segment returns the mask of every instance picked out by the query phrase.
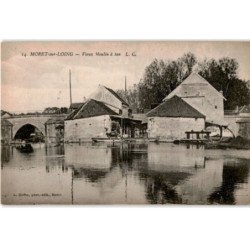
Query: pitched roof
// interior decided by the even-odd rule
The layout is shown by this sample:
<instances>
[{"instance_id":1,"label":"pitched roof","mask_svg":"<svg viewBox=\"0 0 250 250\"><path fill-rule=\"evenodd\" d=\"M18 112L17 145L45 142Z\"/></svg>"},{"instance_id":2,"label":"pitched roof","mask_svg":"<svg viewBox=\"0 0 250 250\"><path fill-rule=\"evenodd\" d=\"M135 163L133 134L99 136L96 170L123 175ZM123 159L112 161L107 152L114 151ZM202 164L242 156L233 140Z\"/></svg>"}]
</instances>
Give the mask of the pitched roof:
<instances>
[{"instance_id":1,"label":"pitched roof","mask_svg":"<svg viewBox=\"0 0 250 250\"><path fill-rule=\"evenodd\" d=\"M70 109L77 109L83 105L85 103L83 102L79 102L77 103L73 103L70 105Z\"/></svg>"},{"instance_id":2,"label":"pitched roof","mask_svg":"<svg viewBox=\"0 0 250 250\"><path fill-rule=\"evenodd\" d=\"M181 98L177 96L175 96L170 99L167 100L149 112L147 113L147 117L176 117L195 118L204 118L206 117L186 102Z\"/></svg>"},{"instance_id":3,"label":"pitched roof","mask_svg":"<svg viewBox=\"0 0 250 250\"><path fill-rule=\"evenodd\" d=\"M240 111L240 113L250 113L250 105L247 105L243 107Z\"/></svg>"},{"instance_id":4,"label":"pitched roof","mask_svg":"<svg viewBox=\"0 0 250 250\"><path fill-rule=\"evenodd\" d=\"M12 114L4 110L1 110L1 116L3 116L7 114L7 115L11 116Z\"/></svg>"},{"instance_id":5,"label":"pitched roof","mask_svg":"<svg viewBox=\"0 0 250 250\"><path fill-rule=\"evenodd\" d=\"M61 116L59 117L55 117L51 118L48 120L47 121L45 124L64 124L65 116Z\"/></svg>"},{"instance_id":6,"label":"pitched roof","mask_svg":"<svg viewBox=\"0 0 250 250\"><path fill-rule=\"evenodd\" d=\"M88 101L77 110L76 110L69 115L66 119L67 120L71 120L85 118L97 116L106 115L118 115L118 114L108 107L102 102L97 101L93 99L91 99Z\"/></svg>"},{"instance_id":7,"label":"pitched roof","mask_svg":"<svg viewBox=\"0 0 250 250\"><path fill-rule=\"evenodd\" d=\"M189 93L189 95L194 92L193 91L192 88L189 88L193 85L195 85L199 84L199 89L201 92L202 93L204 89L206 89L208 86L211 90L212 88L214 92L215 93L221 97L226 100L222 93L221 93L217 90L205 79L197 73L191 73L188 77L171 92L168 96L163 99L166 100L172 97L178 93L178 90L181 90L181 93ZM186 97L186 94L185 95Z\"/></svg>"},{"instance_id":8,"label":"pitched roof","mask_svg":"<svg viewBox=\"0 0 250 250\"><path fill-rule=\"evenodd\" d=\"M76 114L77 114L81 107L79 108L74 110L64 119L67 120L72 120Z\"/></svg>"},{"instance_id":9,"label":"pitched roof","mask_svg":"<svg viewBox=\"0 0 250 250\"><path fill-rule=\"evenodd\" d=\"M181 83L184 84L195 84L199 83L204 84L208 84L210 83L197 73L192 73Z\"/></svg>"},{"instance_id":10,"label":"pitched roof","mask_svg":"<svg viewBox=\"0 0 250 250\"><path fill-rule=\"evenodd\" d=\"M142 124L144 124L148 122L147 119L147 115L144 113L136 113L138 114L133 114L133 119L141 121Z\"/></svg>"},{"instance_id":11,"label":"pitched roof","mask_svg":"<svg viewBox=\"0 0 250 250\"><path fill-rule=\"evenodd\" d=\"M121 104L124 104L128 106L129 106L127 102L123 99L113 90L105 86L104 86L106 89L118 99L123 103Z\"/></svg>"}]
</instances>

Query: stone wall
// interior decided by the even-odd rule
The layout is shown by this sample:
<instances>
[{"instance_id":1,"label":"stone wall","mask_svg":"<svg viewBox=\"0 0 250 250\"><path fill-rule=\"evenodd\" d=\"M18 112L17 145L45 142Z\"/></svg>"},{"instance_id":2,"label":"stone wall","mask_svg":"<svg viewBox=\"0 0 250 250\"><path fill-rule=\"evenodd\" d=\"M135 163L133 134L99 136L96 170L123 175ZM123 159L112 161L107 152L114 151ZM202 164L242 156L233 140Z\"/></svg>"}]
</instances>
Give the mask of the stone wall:
<instances>
[{"instance_id":1,"label":"stone wall","mask_svg":"<svg viewBox=\"0 0 250 250\"><path fill-rule=\"evenodd\" d=\"M25 125L29 124L34 126L38 129L45 135L45 124L48 119L50 119L50 117L46 116L36 116L32 117L28 116L23 116L25 117L12 117L7 119L9 122L13 124L13 138L14 138L18 130L24 126Z\"/></svg>"},{"instance_id":2,"label":"stone wall","mask_svg":"<svg viewBox=\"0 0 250 250\"><path fill-rule=\"evenodd\" d=\"M237 115L225 115L224 118L225 124L229 126L228 127L233 133L236 138L239 134L239 124L237 123L237 119L240 117Z\"/></svg>"},{"instance_id":3,"label":"stone wall","mask_svg":"<svg viewBox=\"0 0 250 250\"><path fill-rule=\"evenodd\" d=\"M1 142L6 143L10 143L12 139L12 126L9 126L1 125Z\"/></svg>"},{"instance_id":4,"label":"stone wall","mask_svg":"<svg viewBox=\"0 0 250 250\"><path fill-rule=\"evenodd\" d=\"M224 114L224 101L223 96L208 83L207 84L201 83L190 83L186 84L181 84L173 91L168 95L166 99L170 98L174 95L181 97L185 101L192 106L197 110L206 116L206 121L219 124L223 124Z\"/></svg>"},{"instance_id":5,"label":"stone wall","mask_svg":"<svg viewBox=\"0 0 250 250\"><path fill-rule=\"evenodd\" d=\"M66 120L65 122L64 139L66 142L74 142L90 140L94 137L106 138L107 137L106 133L110 132L111 128L111 121L110 116L106 115L104 116L99 116L87 118L71 120Z\"/></svg>"},{"instance_id":6,"label":"stone wall","mask_svg":"<svg viewBox=\"0 0 250 250\"><path fill-rule=\"evenodd\" d=\"M239 131L238 135L244 138L249 140L250 138L250 122L243 122L239 123Z\"/></svg>"},{"instance_id":7,"label":"stone wall","mask_svg":"<svg viewBox=\"0 0 250 250\"><path fill-rule=\"evenodd\" d=\"M194 130L195 131L200 131L205 129L205 120L202 118L185 118L163 117L149 117L148 120L148 137L151 138L159 138L160 140L173 141L173 140L186 138L186 136L185 132L188 131Z\"/></svg>"},{"instance_id":8,"label":"stone wall","mask_svg":"<svg viewBox=\"0 0 250 250\"><path fill-rule=\"evenodd\" d=\"M64 136L63 133L63 129L60 130L55 128L61 124L55 123L49 123L51 124L46 124L45 129L46 129L45 133L46 131L46 142L51 143L55 143L56 141L56 143L60 142L60 141L63 137Z\"/></svg>"},{"instance_id":9,"label":"stone wall","mask_svg":"<svg viewBox=\"0 0 250 250\"><path fill-rule=\"evenodd\" d=\"M189 98L182 97L185 101L200 112L206 116L206 121L213 123L222 124L223 124L224 110L224 105L223 98L215 94L213 94L208 91L207 92L209 93L206 93L206 97L187 97Z\"/></svg>"}]
</instances>

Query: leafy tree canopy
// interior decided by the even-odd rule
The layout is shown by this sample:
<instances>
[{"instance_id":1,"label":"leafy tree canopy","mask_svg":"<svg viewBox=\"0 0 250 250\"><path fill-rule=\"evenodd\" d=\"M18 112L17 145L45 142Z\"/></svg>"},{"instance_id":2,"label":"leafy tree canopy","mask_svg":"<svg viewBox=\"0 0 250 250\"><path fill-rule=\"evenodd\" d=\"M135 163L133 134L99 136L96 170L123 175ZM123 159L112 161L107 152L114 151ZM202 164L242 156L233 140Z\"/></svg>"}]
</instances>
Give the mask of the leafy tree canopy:
<instances>
[{"instance_id":1,"label":"leafy tree canopy","mask_svg":"<svg viewBox=\"0 0 250 250\"><path fill-rule=\"evenodd\" d=\"M237 106L241 106L249 104L250 100L249 82L239 79L237 72L239 65L236 59L225 57L218 60L212 59L208 59L198 62L196 56L190 52L175 60L170 60L166 61L154 59L145 69L142 79L125 93L125 90L119 90L118 94L122 96L130 105L134 109L150 109L155 104L161 103L164 98L171 92L188 76L195 70L209 82L214 87L219 91L223 90L223 94L227 100L225 103L225 109L233 109Z\"/></svg>"}]
</instances>

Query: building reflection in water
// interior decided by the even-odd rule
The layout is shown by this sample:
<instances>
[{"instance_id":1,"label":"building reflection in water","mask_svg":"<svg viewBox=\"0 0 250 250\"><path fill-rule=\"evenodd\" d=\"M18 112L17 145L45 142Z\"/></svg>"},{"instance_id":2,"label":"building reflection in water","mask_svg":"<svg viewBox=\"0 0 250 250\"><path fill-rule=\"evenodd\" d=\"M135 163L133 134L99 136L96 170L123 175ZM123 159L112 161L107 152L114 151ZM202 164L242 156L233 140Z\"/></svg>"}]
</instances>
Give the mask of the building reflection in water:
<instances>
[{"instance_id":1,"label":"building reflection in water","mask_svg":"<svg viewBox=\"0 0 250 250\"><path fill-rule=\"evenodd\" d=\"M134 181L132 186L128 184L128 179L134 179L133 175L128 176L129 174L127 170L132 168L132 163L136 162L136 149L140 151L141 146L126 144L115 146L104 144L85 144L81 145L67 145L65 148L65 161L68 167L73 168L74 178L73 184L74 194L74 203L128 203L135 203L138 199L140 203L146 203L145 199L141 193L143 193L143 188L138 181L137 185ZM131 148L134 148L135 156L134 161L131 157ZM141 190L138 196L136 194L136 190Z\"/></svg>"},{"instance_id":2,"label":"building reflection in water","mask_svg":"<svg viewBox=\"0 0 250 250\"><path fill-rule=\"evenodd\" d=\"M236 200L235 193L240 186L240 184L243 184L248 182L249 172L249 161L245 160L238 161L226 160L224 164L222 175L222 184L213 192L209 195L208 199L209 203L218 204L236 204ZM249 197L247 201L250 201Z\"/></svg>"},{"instance_id":3,"label":"building reflection in water","mask_svg":"<svg viewBox=\"0 0 250 250\"><path fill-rule=\"evenodd\" d=\"M64 150L64 146L62 143L61 145L54 147L56 146L47 146L47 144L45 148L46 156L46 172L54 171L58 171L62 170L62 172L66 172L68 171L68 167L65 164Z\"/></svg>"},{"instance_id":4,"label":"building reflection in water","mask_svg":"<svg viewBox=\"0 0 250 250\"><path fill-rule=\"evenodd\" d=\"M12 147L13 155L8 162L3 162L2 176L2 202L5 204L66 204L71 203L71 194L70 190L71 186L71 172L67 173L63 172L62 163L62 156L58 157L49 150L47 156L44 144L37 145L32 145L33 150L22 150ZM55 149L55 152L59 149Z\"/></svg>"},{"instance_id":5,"label":"building reflection in water","mask_svg":"<svg viewBox=\"0 0 250 250\"><path fill-rule=\"evenodd\" d=\"M213 153L201 147L180 145L151 143L147 144L126 143L122 144L108 145L104 143L85 143L81 144L67 144L55 147L36 148L32 154L11 148L2 150L2 156L3 175L9 180L5 182L7 188L5 190L7 194L18 192L49 193L61 193L59 197L42 197L35 199L34 203L114 204L143 204L147 203L158 204L226 204L249 203L249 159L243 159L235 157L225 156L226 151ZM9 201L14 201L22 203L31 202L33 199L17 199L12 197ZM14 177L16 185L10 187Z\"/></svg>"}]
</instances>

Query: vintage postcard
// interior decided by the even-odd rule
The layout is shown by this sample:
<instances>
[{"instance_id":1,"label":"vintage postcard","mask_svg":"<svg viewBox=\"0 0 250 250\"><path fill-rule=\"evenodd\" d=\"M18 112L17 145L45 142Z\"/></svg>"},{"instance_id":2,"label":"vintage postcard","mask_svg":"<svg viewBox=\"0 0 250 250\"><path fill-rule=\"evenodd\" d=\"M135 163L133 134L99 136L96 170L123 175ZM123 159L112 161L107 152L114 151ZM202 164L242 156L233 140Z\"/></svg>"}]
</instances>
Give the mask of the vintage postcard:
<instances>
[{"instance_id":1,"label":"vintage postcard","mask_svg":"<svg viewBox=\"0 0 250 250\"><path fill-rule=\"evenodd\" d=\"M250 203L250 42L216 41L109 41L80 41L76 42L50 41L6 41L1 43L1 77L1 200L2 204L142 204L246 205Z\"/></svg>"}]
</instances>

